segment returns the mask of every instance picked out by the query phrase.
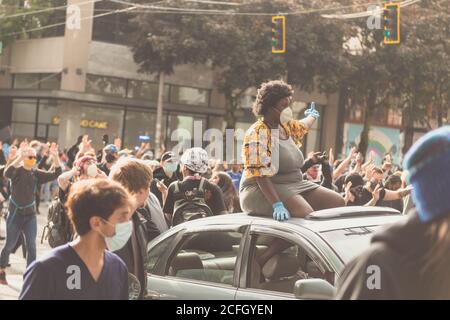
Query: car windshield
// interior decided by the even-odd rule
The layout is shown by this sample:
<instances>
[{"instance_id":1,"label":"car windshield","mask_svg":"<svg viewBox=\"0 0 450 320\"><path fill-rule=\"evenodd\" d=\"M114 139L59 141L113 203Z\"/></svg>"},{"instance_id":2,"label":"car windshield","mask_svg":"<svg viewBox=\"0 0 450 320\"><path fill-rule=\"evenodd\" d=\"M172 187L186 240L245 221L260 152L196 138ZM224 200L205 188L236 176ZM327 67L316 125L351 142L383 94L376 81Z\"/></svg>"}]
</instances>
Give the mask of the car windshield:
<instances>
[{"instance_id":1,"label":"car windshield","mask_svg":"<svg viewBox=\"0 0 450 320\"><path fill-rule=\"evenodd\" d=\"M369 247L370 243L373 233L381 228L381 226L364 226L362 227L358 227L335 230L322 232L321 234L330 246L335 250L338 255L343 261L346 264L353 258L360 254Z\"/></svg>"}]
</instances>

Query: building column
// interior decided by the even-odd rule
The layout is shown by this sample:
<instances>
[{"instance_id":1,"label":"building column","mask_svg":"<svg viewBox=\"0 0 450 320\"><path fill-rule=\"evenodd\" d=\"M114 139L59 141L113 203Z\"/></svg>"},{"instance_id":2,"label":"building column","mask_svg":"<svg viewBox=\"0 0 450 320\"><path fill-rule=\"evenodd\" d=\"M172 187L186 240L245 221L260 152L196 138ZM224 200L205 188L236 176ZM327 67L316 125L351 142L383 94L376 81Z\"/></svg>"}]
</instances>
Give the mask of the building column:
<instances>
[{"instance_id":1,"label":"building column","mask_svg":"<svg viewBox=\"0 0 450 320\"><path fill-rule=\"evenodd\" d=\"M61 83L61 90L81 92L85 92L86 80L86 75L90 53L90 43L92 39L93 19L88 17L92 17L94 13L94 3L88 3L84 0L68 0L68 14L66 18L66 26L64 40L63 69ZM58 137L58 143L62 146L69 147L74 144L81 131L80 125L81 115L79 108L78 110L79 103L73 102L61 102L58 108L60 119ZM78 13L80 20L79 26L74 20ZM70 6L74 6L72 11Z\"/></svg>"}]
</instances>

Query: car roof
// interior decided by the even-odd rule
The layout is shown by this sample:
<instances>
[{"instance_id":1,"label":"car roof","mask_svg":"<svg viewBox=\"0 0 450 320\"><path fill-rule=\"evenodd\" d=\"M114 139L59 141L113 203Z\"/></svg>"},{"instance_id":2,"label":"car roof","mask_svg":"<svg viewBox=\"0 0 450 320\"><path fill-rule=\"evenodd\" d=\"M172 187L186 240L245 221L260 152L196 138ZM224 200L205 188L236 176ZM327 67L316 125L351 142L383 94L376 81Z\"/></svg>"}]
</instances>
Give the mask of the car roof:
<instances>
[{"instance_id":1,"label":"car roof","mask_svg":"<svg viewBox=\"0 0 450 320\"><path fill-rule=\"evenodd\" d=\"M402 220L405 216L398 211L391 208L383 207L367 207L354 206L350 207L342 207L316 211L304 218L292 218L284 222L279 222L274 220L270 217L257 216L244 213L239 213L216 216L192 221L188 222L191 227L200 226L222 224L231 224L250 223L276 226L280 224L286 224L294 227L298 226L306 228L314 232L323 232L335 230L365 226L375 226L389 224Z\"/></svg>"}]
</instances>

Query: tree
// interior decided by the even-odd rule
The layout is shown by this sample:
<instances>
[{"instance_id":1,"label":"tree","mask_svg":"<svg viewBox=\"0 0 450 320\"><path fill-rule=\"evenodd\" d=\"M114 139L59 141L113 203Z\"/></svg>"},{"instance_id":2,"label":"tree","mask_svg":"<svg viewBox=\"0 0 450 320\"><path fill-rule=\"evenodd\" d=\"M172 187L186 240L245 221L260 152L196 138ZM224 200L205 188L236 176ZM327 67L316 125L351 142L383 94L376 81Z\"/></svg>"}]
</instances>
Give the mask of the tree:
<instances>
[{"instance_id":1,"label":"tree","mask_svg":"<svg viewBox=\"0 0 450 320\"><path fill-rule=\"evenodd\" d=\"M40 0L28 1L25 7L23 1L11 0L3 0L0 6L0 13L4 14L4 18L0 16L0 41L2 41L4 47L9 46L15 39L26 39L32 37L38 37L44 35L54 35L55 33L55 28L29 31L31 29L36 29L43 26L56 23L65 22L65 10L52 10L20 16L8 17L10 16L55 7L64 6L67 2L64 0ZM57 31L65 30L63 25L56 30Z\"/></svg>"},{"instance_id":2,"label":"tree","mask_svg":"<svg viewBox=\"0 0 450 320\"><path fill-rule=\"evenodd\" d=\"M132 34L132 49L134 54L134 58L139 67L139 71L151 74L157 74L159 82L159 89L157 107L157 119L155 135L155 140L156 156L160 156L162 144L162 124L163 92L165 75L173 73L176 65L191 63L205 63L209 54L208 44L203 38L205 32L205 23L208 18L203 16L176 14L163 14L148 12L147 13L137 14L133 21L135 25L135 30ZM179 7L182 1L176 0L169 0L165 6L168 7ZM194 8L199 6L195 3L183 3L183 7Z\"/></svg>"}]
</instances>

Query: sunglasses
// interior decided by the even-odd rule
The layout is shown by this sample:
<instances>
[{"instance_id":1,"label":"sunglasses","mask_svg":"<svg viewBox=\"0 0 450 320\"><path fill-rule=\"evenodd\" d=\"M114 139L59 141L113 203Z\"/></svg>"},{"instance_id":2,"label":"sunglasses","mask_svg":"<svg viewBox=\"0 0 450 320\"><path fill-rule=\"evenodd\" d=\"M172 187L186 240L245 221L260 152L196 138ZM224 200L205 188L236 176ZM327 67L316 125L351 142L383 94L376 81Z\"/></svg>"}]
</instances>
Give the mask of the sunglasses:
<instances>
[{"instance_id":1,"label":"sunglasses","mask_svg":"<svg viewBox=\"0 0 450 320\"><path fill-rule=\"evenodd\" d=\"M36 156L28 156L28 159L31 160L36 159Z\"/></svg>"}]
</instances>

